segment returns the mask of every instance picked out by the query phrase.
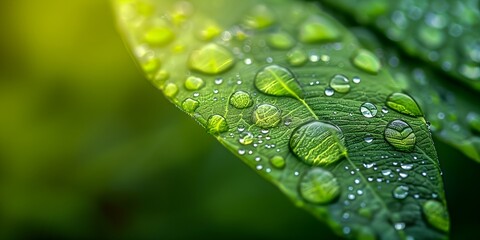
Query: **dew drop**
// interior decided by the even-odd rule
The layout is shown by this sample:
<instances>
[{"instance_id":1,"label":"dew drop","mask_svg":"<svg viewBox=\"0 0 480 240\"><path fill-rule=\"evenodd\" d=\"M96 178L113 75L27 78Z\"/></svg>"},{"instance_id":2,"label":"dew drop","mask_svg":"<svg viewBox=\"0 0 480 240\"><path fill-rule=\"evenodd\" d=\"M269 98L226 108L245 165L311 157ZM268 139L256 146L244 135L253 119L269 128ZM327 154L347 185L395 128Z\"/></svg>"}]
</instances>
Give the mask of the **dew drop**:
<instances>
[{"instance_id":1,"label":"dew drop","mask_svg":"<svg viewBox=\"0 0 480 240\"><path fill-rule=\"evenodd\" d=\"M164 91L164 93L167 97L172 98L178 93L178 88L176 84L172 83L167 83L169 84L166 84L163 91Z\"/></svg>"},{"instance_id":2,"label":"dew drop","mask_svg":"<svg viewBox=\"0 0 480 240\"><path fill-rule=\"evenodd\" d=\"M241 91L237 91L231 95L229 100L230 104L236 108L241 109L247 108L253 105L253 101L251 97L247 92Z\"/></svg>"},{"instance_id":3,"label":"dew drop","mask_svg":"<svg viewBox=\"0 0 480 240\"><path fill-rule=\"evenodd\" d=\"M408 193L409 189L407 186L404 186L403 185L396 187L393 191L393 197L395 197L397 199L404 199L408 196L409 192Z\"/></svg>"},{"instance_id":4,"label":"dew drop","mask_svg":"<svg viewBox=\"0 0 480 240\"><path fill-rule=\"evenodd\" d=\"M391 174L393 172L389 169L386 169L381 171L382 175L387 176Z\"/></svg>"},{"instance_id":5,"label":"dew drop","mask_svg":"<svg viewBox=\"0 0 480 240\"><path fill-rule=\"evenodd\" d=\"M409 115L414 117L418 117L423 115L422 111L420 109L414 99L407 95L403 93L393 93L387 97L386 105L396 111L403 114Z\"/></svg>"},{"instance_id":6,"label":"dew drop","mask_svg":"<svg viewBox=\"0 0 480 240\"><path fill-rule=\"evenodd\" d=\"M300 27L299 37L300 41L305 43L328 42L334 41L340 38L341 34L339 30L331 20L325 17L321 16L312 16L305 21Z\"/></svg>"},{"instance_id":7,"label":"dew drop","mask_svg":"<svg viewBox=\"0 0 480 240\"><path fill-rule=\"evenodd\" d=\"M269 95L280 96L288 96L298 98L303 98L303 93L299 84L292 73L287 69L283 67L276 65L269 65L261 70L256 74L254 82L257 89L262 92Z\"/></svg>"},{"instance_id":8,"label":"dew drop","mask_svg":"<svg viewBox=\"0 0 480 240\"><path fill-rule=\"evenodd\" d=\"M189 57L188 62L189 67L193 70L196 70L208 74L217 74L225 71L232 67L234 63L234 58L232 54L225 48L213 43L209 43L201 48L192 52Z\"/></svg>"},{"instance_id":9,"label":"dew drop","mask_svg":"<svg viewBox=\"0 0 480 240\"><path fill-rule=\"evenodd\" d=\"M375 117L378 111L376 106L374 104L367 102L366 102L362 104L360 108L360 111L364 117L370 118Z\"/></svg>"},{"instance_id":10,"label":"dew drop","mask_svg":"<svg viewBox=\"0 0 480 240\"><path fill-rule=\"evenodd\" d=\"M449 223L450 225L448 214L443 204L435 200L428 200L422 205L423 213L429 224L436 228L445 232L449 232Z\"/></svg>"},{"instance_id":11,"label":"dew drop","mask_svg":"<svg viewBox=\"0 0 480 240\"><path fill-rule=\"evenodd\" d=\"M272 105L268 104L262 104L257 106L252 115L252 119L255 124L260 127L265 129L268 128L276 127L281 120L281 110L276 107Z\"/></svg>"},{"instance_id":12,"label":"dew drop","mask_svg":"<svg viewBox=\"0 0 480 240\"><path fill-rule=\"evenodd\" d=\"M275 20L274 15L267 6L263 5L257 5L257 6L253 8L244 20L243 22L246 27L252 29L260 29L268 27L273 24Z\"/></svg>"},{"instance_id":13,"label":"dew drop","mask_svg":"<svg viewBox=\"0 0 480 240\"><path fill-rule=\"evenodd\" d=\"M267 39L267 43L273 48L282 50L286 50L289 49L293 47L295 43L294 39L287 33L282 31L274 33L273 33L269 35Z\"/></svg>"},{"instance_id":14,"label":"dew drop","mask_svg":"<svg viewBox=\"0 0 480 240\"><path fill-rule=\"evenodd\" d=\"M343 75L337 74L330 80L330 87L337 92L341 93L345 93L349 92L350 88L350 86L348 78Z\"/></svg>"},{"instance_id":15,"label":"dew drop","mask_svg":"<svg viewBox=\"0 0 480 240\"><path fill-rule=\"evenodd\" d=\"M279 155L275 156L269 159L270 164L274 167L278 169L281 169L285 167L286 163L285 164L285 159L281 156L277 156Z\"/></svg>"},{"instance_id":16,"label":"dew drop","mask_svg":"<svg viewBox=\"0 0 480 240\"><path fill-rule=\"evenodd\" d=\"M331 124L318 121L312 121L301 126L294 130L290 139L290 147L293 152L296 155L306 163L310 165L327 165L339 160L346 155L345 140L342 132L338 127Z\"/></svg>"},{"instance_id":17,"label":"dew drop","mask_svg":"<svg viewBox=\"0 0 480 240\"><path fill-rule=\"evenodd\" d=\"M324 92L326 96L332 96L334 94L334 90L332 88L328 87L327 87Z\"/></svg>"},{"instance_id":18,"label":"dew drop","mask_svg":"<svg viewBox=\"0 0 480 240\"><path fill-rule=\"evenodd\" d=\"M402 164L401 167L402 169L407 170L411 170L413 168L413 164L409 163L411 164Z\"/></svg>"},{"instance_id":19,"label":"dew drop","mask_svg":"<svg viewBox=\"0 0 480 240\"><path fill-rule=\"evenodd\" d=\"M163 26L156 26L151 28L145 33L144 38L145 42L151 45L156 46L164 46L170 43L175 38L175 34L174 33L169 27Z\"/></svg>"},{"instance_id":20,"label":"dew drop","mask_svg":"<svg viewBox=\"0 0 480 240\"><path fill-rule=\"evenodd\" d=\"M189 76L186 80L184 84L186 89L192 91L198 90L205 86L205 83L202 78L197 77L193 76Z\"/></svg>"},{"instance_id":21,"label":"dew drop","mask_svg":"<svg viewBox=\"0 0 480 240\"><path fill-rule=\"evenodd\" d=\"M403 230L405 227L405 223L401 222L396 223L394 224L394 228L397 230Z\"/></svg>"},{"instance_id":22,"label":"dew drop","mask_svg":"<svg viewBox=\"0 0 480 240\"><path fill-rule=\"evenodd\" d=\"M357 84L361 82L361 78L357 76L356 76L352 78L352 81Z\"/></svg>"},{"instance_id":23,"label":"dew drop","mask_svg":"<svg viewBox=\"0 0 480 240\"><path fill-rule=\"evenodd\" d=\"M216 37L220 34L222 30L220 26L215 22L213 20L209 20L204 22L200 29L197 33L198 39L206 41L211 40Z\"/></svg>"},{"instance_id":24,"label":"dew drop","mask_svg":"<svg viewBox=\"0 0 480 240\"><path fill-rule=\"evenodd\" d=\"M240 134L239 143L241 143L243 145L248 145L252 143L253 143L254 139L254 137L252 133L248 132L243 132Z\"/></svg>"},{"instance_id":25,"label":"dew drop","mask_svg":"<svg viewBox=\"0 0 480 240\"><path fill-rule=\"evenodd\" d=\"M367 143L371 143L373 140L373 138L371 134L366 134L364 138L364 141Z\"/></svg>"},{"instance_id":26,"label":"dew drop","mask_svg":"<svg viewBox=\"0 0 480 240\"><path fill-rule=\"evenodd\" d=\"M199 106L199 102L196 100L190 98L186 98L182 103L182 109L186 112L190 114L192 114Z\"/></svg>"},{"instance_id":27,"label":"dew drop","mask_svg":"<svg viewBox=\"0 0 480 240\"><path fill-rule=\"evenodd\" d=\"M352 59L353 64L358 68L367 72L375 74L379 72L381 66L379 61L377 57L372 53L370 51L363 49L359 49Z\"/></svg>"},{"instance_id":28,"label":"dew drop","mask_svg":"<svg viewBox=\"0 0 480 240\"><path fill-rule=\"evenodd\" d=\"M408 152L413 150L415 145L416 139L415 133L414 133L412 128L407 123L402 120L394 120L387 124L384 134L386 141L391 145L398 150L402 151L406 151Z\"/></svg>"},{"instance_id":29,"label":"dew drop","mask_svg":"<svg viewBox=\"0 0 480 240\"><path fill-rule=\"evenodd\" d=\"M418 37L418 41L426 47L430 49L436 49L441 47L445 41L446 40L446 36L444 31L440 29L435 28L425 25L421 25L418 29L418 33L416 36Z\"/></svg>"},{"instance_id":30,"label":"dew drop","mask_svg":"<svg viewBox=\"0 0 480 240\"><path fill-rule=\"evenodd\" d=\"M476 80L480 79L480 67L476 64L464 64L460 66L459 71L461 75L467 78L474 80Z\"/></svg>"},{"instance_id":31,"label":"dew drop","mask_svg":"<svg viewBox=\"0 0 480 240\"><path fill-rule=\"evenodd\" d=\"M302 178L299 185L299 191L302 197L306 200L313 203L323 204L328 203L334 200L340 193L340 186L337 180L332 173L328 171L321 168L311 168Z\"/></svg>"},{"instance_id":32,"label":"dew drop","mask_svg":"<svg viewBox=\"0 0 480 240\"><path fill-rule=\"evenodd\" d=\"M208 133L215 135L225 132L228 130L228 125L225 118L223 116L217 115L212 115L207 121L207 129Z\"/></svg>"},{"instance_id":33,"label":"dew drop","mask_svg":"<svg viewBox=\"0 0 480 240\"><path fill-rule=\"evenodd\" d=\"M299 48L295 48L293 49L287 53L287 59L290 65L295 66L300 66L306 63L308 59L307 60L307 55L305 51L303 49Z\"/></svg>"}]
</instances>

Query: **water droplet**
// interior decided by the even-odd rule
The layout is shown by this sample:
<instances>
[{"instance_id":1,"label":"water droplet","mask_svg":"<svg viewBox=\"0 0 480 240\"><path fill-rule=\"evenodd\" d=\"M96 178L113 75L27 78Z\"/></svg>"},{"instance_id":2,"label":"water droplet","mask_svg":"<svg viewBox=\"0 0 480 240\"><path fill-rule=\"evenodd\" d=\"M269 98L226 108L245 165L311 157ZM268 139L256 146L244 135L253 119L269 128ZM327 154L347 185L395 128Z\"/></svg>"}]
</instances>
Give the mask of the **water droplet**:
<instances>
[{"instance_id":1,"label":"water droplet","mask_svg":"<svg viewBox=\"0 0 480 240\"><path fill-rule=\"evenodd\" d=\"M296 49L293 49L287 53L287 58L290 65L295 66L300 66L307 62L307 56L306 52L302 49L298 48L294 48Z\"/></svg>"},{"instance_id":2,"label":"water droplet","mask_svg":"<svg viewBox=\"0 0 480 240\"><path fill-rule=\"evenodd\" d=\"M398 150L403 151L412 151L415 145L416 139L415 133L414 133L412 128L407 123L402 120L393 120L387 125L384 133L386 141Z\"/></svg>"},{"instance_id":3,"label":"water droplet","mask_svg":"<svg viewBox=\"0 0 480 240\"><path fill-rule=\"evenodd\" d=\"M334 200L340 193L340 186L333 174L330 172L321 168L313 168L305 174L302 178L299 185L299 191L302 197L306 200L313 203L323 204L328 203Z\"/></svg>"},{"instance_id":4,"label":"water droplet","mask_svg":"<svg viewBox=\"0 0 480 240\"><path fill-rule=\"evenodd\" d=\"M247 151L243 149L239 149L238 152L239 155L244 155L246 152Z\"/></svg>"},{"instance_id":5,"label":"water droplet","mask_svg":"<svg viewBox=\"0 0 480 240\"><path fill-rule=\"evenodd\" d=\"M350 86L348 78L343 75L337 74L330 80L330 87L336 91L337 92L341 93L345 93L349 92L350 88Z\"/></svg>"},{"instance_id":6,"label":"water droplet","mask_svg":"<svg viewBox=\"0 0 480 240\"><path fill-rule=\"evenodd\" d=\"M393 172L389 169L385 169L381 171L382 175L387 176L391 174Z\"/></svg>"},{"instance_id":7,"label":"water droplet","mask_svg":"<svg viewBox=\"0 0 480 240\"><path fill-rule=\"evenodd\" d=\"M286 163L285 162L284 158L281 156L277 156L279 155L272 157L269 161L272 166L278 169L280 169L284 168Z\"/></svg>"},{"instance_id":8,"label":"water droplet","mask_svg":"<svg viewBox=\"0 0 480 240\"><path fill-rule=\"evenodd\" d=\"M373 140L373 138L371 134L366 134L364 138L364 141L367 143L371 143Z\"/></svg>"},{"instance_id":9,"label":"water droplet","mask_svg":"<svg viewBox=\"0 0 480 240\"><path fill-rule=\"evenodd\" d=\"M361 78L357 76L356 76L352 78L352 81L357 84L361 82Z\"/></svg>"},{"instance_id":10,"label":"water droplet","mask_svg":"<svg viewBox=\"0 0 480 240\"><path fill-rule=\"evenodd\" d=\"M334 90L332 88L328 87L327 87L324 92L326 96L332 96L334 94Z\"/></svg>"},{"instance_id":11,"label":"water droplet","mask_svg":"<svg viewBox=\"0 0 480 240\"><path fill-rule=\"evenodd\" d=\"M388 107L383 106L381 110L383 114L384 113L385 114L389 112L390 111L386 108Z\"/></svg>"},{"instance_id":12,"label":"water droplet","mask_svg":"<svg viewBox=\"0 0 480 240\"><path fill-rule=\"evenodd\" d=\"M394 224L394 228L397 230L403 230L405 227L405 223L401 222L396 223Z\"/></svg>"},{"instance_id":13,"label":"water droplet","mask_svg":"<svg viewBox=\"0 0 480 240\"><path fill-rule=\"evenodd\" d=\"M243 132L240 134L239 143L241 143L243 145L247 145L251 144L254 140L254 137L252 133L248 132Z\"/></svg>"},{"instance_id":14,"label":"water droplet","mask_svg":"<svg viewBox=\"0 0 480 240\"><path fill-rule=\"evenodd\" d=\"M220 26L215 22L212 20L208 20L203 23L203 24L200 28L200 29L197 33L198 39L206 41L211 40L220 34L222 30Z\"/></svg>"},{"instance_id":15,"label":"water droplet","mask_svg":"<svg viewBox=\"0 0 480 240\"><path fill-rule=\"evenodd\" d=\"M257 165L256 168L258 170L262 170L263 168L263 166L261 165Z\"/></svg>"},{"instance_id":16,"label":"water droplet","mask_svg":"<svg viewBox=\"0 0 480 240\"><path fill-rule=\"evenodd\" d=\"M467 78L471 79L476 80L480 79L480 67L476 64L463 64L462 66L461 64L459 71L461 75Z\"/></svg>"},{"instance_id":17,"label":"water droplet","mask_svg":"<svg viewBox=\"0 0 480 240\"><path fill-rule=\"evenodd\" d=\"M429 49L436 49L441 47L445 41L446 37L445 33L443 30L435 28L425 25L420 25L417 36L419 42Z\"/></svg>"},{"instance_id":18,"label":"water droplet","mask_svg":"<svg viewBox=\"0 0 480 240\"><path fill-rule=\"evenodd\" d=\"M228 129L228 125L225 118L223 116L217 115L212 115L207 121L207 129L208 133L215 135L221 133L226 132Z\"/></svg>"},{"instance_id":19,"label":"water droplet","mask_svg":"<svg viewBox=\"0 0 480 240\"><path fill-rule=\"evenodd\" d=\"M273 48L282 50L286 50L292 48L295 43L293 38L287 33L282 31L274 33L273 33L269 35L267 39L267 43Z\"/></svg>"},{"instance_id":20,"label":"water droplet","mask_svg":"<svg viewBox=\"0 0 480 240\"><path fill-rule=\"evenodd\" d=\"M409 163L411 164L402 164L401 167L402 169L407 170L411 170L413 168L413 164Z\"/></svg>"},{"instance_id":21,"label":"water droplet","mask_svg":"<svg viewBox=\"0 0 480 240\"><path fill-rule=\"evenodd\" d=\"M190 114L191 114L198 108L199 104L200 103L196 100L190 98L186 98L182 103L182 109L186 112Z\"/></svg>"},{"instance_id":22,"label":"water droplet","mask_svg":"<svg viewBox=\"0 0 480 240\"><path fill-rule=\"evenodd\" d=\"M364 117L370 118L375 117L378 111L376 106L374 104L367 102L365 103L363 103L360 108L360 111Z\"/></svg>"},{"instance_id":23,"label":"water droplet","mask_svg":"<svg viewBox=\"0 0 480 240\"><path fill-rule=\"evenodd\" d=\"M404 186L403 185L396 187L393 191L393 196L398 199L404 199L408 196L409 192L408 193L409 189L407 186Z\"/></svg>"},{"instance_id":24,"label":"water droplet","mask_svg":"<svg viewBox=\"0 0 480 240\"><path fill-rule=\"evenodd\" d=\"M244 59L244 63L247 65L251 65L252 64L252 60L253 59L248 58Z\"/></svg>"},{"instance_id":25,"label":"water droplet","mask_svg":"<svg viewBox=\"0 0 480 240\"><path fill-rule=\"evenodd\" d=\"M312 165L327 165L339 160L346 155L346 151L343 133L338 127L330 124L318 121L312 121L301 126L294 131L290 139L290 147L295 154L306 163Z\"/></svg>"},{"instance_id":26,"label":"water droplet","mask_svg":"<svg viewBox=\"0 0 480 240\"><path fill-rule=\"evenodd\" d=\"M151 45L156 46L164 46L171 42L175 37L174 33L169 27L163 26L156 26L151 28L145 33L144 38L145 42Z\"/></svg>"},{"instance_id":27,"label":"water droplet","mask_svg":"<svg viewBox=\"0 0 480 240\"><path fill-rule=\"evenodd\" d=\"M434 227L445 232L449 232L449 220L448 213L445 208L443 204L435 200L427 200L422 206L424 215L429 223Z\"/></svg>"},{"instance_id":28,"label":"water droplet","mask_svg":"<svg viewBox=\"0 0 480 240\"><path fill-rule=\"evenodd\" d=\"M176 84L172 83L167 83L169 84L166 84L163 91L164 91L164 93L167 97L172 98L178 93L178 88Z\"/></svg>"},{"instance_id":29,"label":"water droplet","mask_svg":"<svg viewBox=\"0 0 480 240\"><path fill-rule=\"evenodd\" d=\"M381 66L379 61L377 57L372 53L370 51L363 49L361 49L357 51L352 60L353 64L360 69L370 73L374 73L375 74L379 72Z\"/></svg>"},{"instance_id":30,"label":"water droplet","mask_svg":"<svg viewBox=\"0 0 480 240\"><path fill-rule=\"evenodd\" d=\"M254 123L258 126L262 128L271 128L277 126L278 124L281 120L281 111L276 107L272 105L268 104L262 104L258 106L257 106L252 115L252 119Z\"/></svg>"},{"instance_id":31,"label":"water droplet","mask_svg":"<svg viewBox=\"0 0 480 240\"><path fill-rule=\"evenodd\" d=\"M480 133L480 115L474 112L470 112L469 114L468 112L466 119L468 124L471 129L479 133Z\"/></svg>"},{"instance_id":32,"label":"water droplet","mask_svg":"<svg viewBox=\"0 0 480 240\"><path fill-rule=\"evenodd\" d=\"M402 93L393 93L387 97L386 105L396 111L403 114L409 115L414 117L418 117L423 115L422 111L420 109L414 99L407 95Z\"/></svg>"},{"instance_id":33,"label":"water droplet","mask_svg":"<svg viewBox=\"0 0 480 240\"><path fill-rule=\"evenodd\" d=\"M256 29L260 29L265 28L271 25L272 25L275 20L274 18L274 14L269 10L267 6L263 5L257 5L257 6L253 8L244 20L243 22L244 24L247 28Z\"/></svg>"},{"instance_id":34,"label":"water droplet","mask_svg":"<svg viewBox=\"0 0 480 240\"><path fill-rule=\"evenodd\" d=\"M241 109L247 108L253 105L253 101L251 97L247 92L241 91L237 91L231 95L230 100L230 104L236 108Z\"/></svg>"},{"instance_id":35,"label":"water droplet","mask_svg":"<svg viewBox=\"0 0 480 240\"><path fill-rule=\"evenodd\" d=\"M288 96L298 98L302 98L303 94L302 90L299 84L292 73L287 69L283 67L276 65L269 65L258 72L255 77L255 85L258 90L266 94L277 96Z\"/></svg>"},{"instance_id":36,"label":"water droplet","mask_svg":"<svg viewBox=\"0 0 480 240\"><path fill-rule=\"evenodd\" d=\"M234 58L232 54L226 49L216 44L210 43L197 50L193 51L189 57L188 62L189 67L193 70L196 70L208 74L217 74L225 71L232 67L234 63Z\"/></svg>"},{"instance_id":37,"label":"water droplet","mask_svg":"<svg viewBox=\"0 0 480 240\"><path fill-rule=\"evenodd\" d=\"M205 82L201 78L193 76L189 76L186 80L184 84L186 89L192 91L201 89L204 85L205 87Z\"/></svg>"},{"instance_id":38,"label":"water droplet","mask_svg":"<svg viewBox=\"0 0 480 240\"><path fill-rule=\"evenodd\" d=\"M342 35L338 29L333 22L329 19L325 17L321 16L312 16L305 21L300 27L299 38L302 42L307 43L326 42L335 41Z\"/></svg>"}]
</instances>

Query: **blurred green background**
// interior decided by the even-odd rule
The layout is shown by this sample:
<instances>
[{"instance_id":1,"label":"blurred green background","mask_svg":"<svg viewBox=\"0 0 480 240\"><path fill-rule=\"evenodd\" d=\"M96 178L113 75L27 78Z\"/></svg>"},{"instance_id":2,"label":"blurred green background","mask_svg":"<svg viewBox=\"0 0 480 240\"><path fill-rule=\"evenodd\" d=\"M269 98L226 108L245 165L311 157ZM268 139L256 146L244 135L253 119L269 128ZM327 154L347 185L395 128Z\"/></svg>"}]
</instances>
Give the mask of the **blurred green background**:
<instances>
[{"instance_id":1,"label":"blurred green background","mask_svg":"<svg viewBox=\"0 0 480 240\"><path fill-rule=\"evenodd\" d=\"M262 238L267 239L335 239L330 230L307 213L297 208L277 190L222 147L197 124L167 101L157 90L146 81L131 59L116 31L111 9L108 0L19 0L15 1L0 1L0 193L0 239L73 239L96 238L133 239L178 239L207 237L214 239ZM438 143L437 147L443 168L452 222L452 238L470 238L480 224L479 197L474 182L480 177L480 166L453 149Z\"/></svg>"}]
</instances>

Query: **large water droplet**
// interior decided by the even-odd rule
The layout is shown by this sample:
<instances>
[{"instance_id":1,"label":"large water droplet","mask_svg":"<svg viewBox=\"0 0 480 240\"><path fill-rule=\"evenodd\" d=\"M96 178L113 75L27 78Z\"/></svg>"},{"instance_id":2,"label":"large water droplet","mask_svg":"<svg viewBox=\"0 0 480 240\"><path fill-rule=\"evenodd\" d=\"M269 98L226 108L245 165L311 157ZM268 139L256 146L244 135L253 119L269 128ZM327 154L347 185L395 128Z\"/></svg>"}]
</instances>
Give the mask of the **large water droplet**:
<instances>
[{"instance_id":1,"label":"large water droplet","mask_svg":"<svg viewBox=\"0 0 480 240\"><path fill-rule=\"evenodd\" d=\"M176 84L172 83L167 83L164 87L163 92L164 90L164 93L167 97L172 98L178 93L178 88Z\"/></svg>"},{"instance_id":2,"label":"large water droplet","mask_svg":"<svg viewBox=\"0 0 480 240\"><path fill-rule=\"evenodd\" d=\"M208 119L207 124L207 130L209 133L214 135L225 132L228 130L228 125L225 118L223 116L217 115L213 115Z\"/></svg>"},{"instance_id":3,"label":"large water droplet","mask_svg":"<svg viewBox=\"0 0 480 240\"><path fill-rule=\"evenodd\" d=\"M157 26L151 28L145 33L144 38L145 42L151 45L158 46L164 46L171 42L174 38L175 37L174 33L169 27L163 26Z\"/></svg>"},{"instance_id":4,"label":"large water droplet","mask_svg":"<svg viewBox=\"0 0 480 240\"><path fill-rule=\"evenodd\" d=\"M314 121L305 124L294 130L290 139L290 148L301 160L310 165L326 165L337 161L347 154L344 144L345 144L343 133L337 126L319 121Z\"/></svg>"},{"instance_id":5,"label":"large water droplet","mask_svg":"<svg viewBox=\"0 0 480 240\"><path fill-rule=\"evenodd\" d=\"M448 213L445 208L443 204L435 200L427 200L423 205L423 211L424 215L429 223L434 227L445 232L448 232L450 223L449 220Z\"/></svg>"},{"instance_id":6,"label":"large water droplet","mask_svg":"<svg viewBox=\"0 0 480 240\"><path fill-rule=\"evenodd\" d=\"M254 8L253 8L244 20L244 25L248 28L257 29L261 29L269 26L272 25L275 20L274 15L268 8L267 6L263 5L258 5Z\"/></svg>"},{"instance_id":7,"label":"large water droplet","mask_svg":"<svg viewBox=\"0 0 480 240\"><path fill-rule=\"evenodd\" d=\"M373 104L368 102L366 102L362 104L360 108L360 111L364 117L370 118L375 117L378 111L377 107Z\"/></svg>"},{"instance_id":8,"label":"large water droplet","mask_svg":"<svg viewBox=\"0 0 480 240\"><path fill-rule=\"evenodd\" d=\"M267 39L267 43L273 48L277 49L284 50L292 48L295 43L294 39L287 33L282 31L270 34Z\"/></svg>"},{"instance_id":9,"label":"large water droplet","mask_svg":"<svg viewBox=\"0 0 480 240\"><path fill-rule=\"evenodd\" d=\"M349 92L350 88L350 86L348 78L343 75L338 74L331 78L330 83L330 87L336 91L337 92L341 93L345 93Z\"/></svg>"},{"instance_id":10,"label":"large water droplet","mask_svg":"<svg viewBox=\"0 0 480 240\"><path fill-rule=\"evenodd\" d=\"M306 53L303 49L299 48L294 48L296 49L293 49L287 53L287 58L290 65L295 66L300 66L304 64L308 59L308 57Z\"/></svg>"},{"instance_id":11,"label":"large water droplet","mask_svg":"<svg viewBox=\"0 0 480 240\"><path fill-rule=\"evenodd\" d=\"M333 22L329 19L325 17L321 16L312 16L305 21L300 27L299 38L302 42L306 43L325 42L338 40L341 35L340 32Z\"/></svg>"},{"instance_id":12,"label":"large water droplet","mask_svg":"<svg viewBox=\"0 0 480 240\"><path fill-rule=\"evenodd\" d=\"M252 133L248 132L243 132L240 134L239 143L240 143L244 145L248 145L252 143L254 141L254 137Z\"/></svg>"},{"instance_id":13,"label":"large water droplet","mask_svg":"<svg viewBox=\"0 0 480 240\"><path fill-rule=\"evenodd\" d=\"M230 100L230 104L236 108L241 109L249 107L253 104L253 101L251 97L247 92L241 91L236 91L235 93L231 95Z\"/></svg>"},{"instance_id":14,"label":"large water droplet","mask_svg":"<svg viewBox=\"0 0 480 240\"><path fill-rule=\"evenodd\" d=\"M393 196L398 199L404 199L408 196L409 192L408 193L409 189L407 186L404 186L403 185L396 187L393 191Z\"/></svg>"},{"instance_id":15,"label":"large water droplet","mask_svg":"<svg viewBox=\"0 0 480 240\"><path fill-rule=\"evenodd\" d=\"M299 84L292 73L287 69L283 67L276 65L269 65L258 72L255 77L255 85L258 90L266 94L277 96L288 96L298 98L302 98L303 94L302 90Z\"/></svg>"},{"instance_id":16,"label":"large water droplet","mask_svg":"<svg viewBox=\"0 0 480 240\"><path fill-rule=\"evenodd\" d=\"M414 132L412 128L407 123L402 120L394 120L387 124L384 134L386 141L398 150L403 151L413 151L416 141L416 137Z\"/></svg>"},{"instance_id":17,"label":"large water droplet","mask_svg":"<svg viewBox=\"0 0 480 240\"><path fill-rule=\"evenodd\" d=\"M186 112L190 114L192 114L199 106L199 102L196 100L190 98L186 98L182 103L182 109Z\"/></svg>"},{"instance_id":18,"label":"large water droplet","mask_svg":"<svg viewBox=\"0 0 480 240\"><path fill-rule=\"evenodd\" d=\"M306 200L313 203L323 204L328 203L334 200L340 193L340 186L337 180L332 173L328 171L321 168L313 168L305 174L302 178L299 185L299 191L302 197Z\"/></svg>"},{"instance_id":19,"label":"large water droplet","mask_svg":"<svg viewBox=\"0 0 480 240\"><path fill-rule=\"evenodd\" d=\"M192 91L201 89L205 84L205 83L202 78L197 77L193 76L189 76L186 80L184 84L186 89Z\"/></svg>"},{"instance_id":20,"label":"large water droplet","mask_svg":"<svg viewBox=\"0 0 480 240\"><path fill-rule=\"evenodd\" d=\"M280 123L281 119L281 111L276 107L272 105L268 104L262 104L258 106L257 106L252 115L252 119L254 123L258 126L262 128L271 128L276 126Z\"/></svg>"},{"instance_id":21,"label":"large water droplet","mask_svg":"<svg viewBox=\"0 0 480 240\"><path fill-rule=\"evenodd\" d=\"M369 51L364 49L361 49L357 51L352 60L353 64L360 69L370 73L372 73L376 74L380 70L381 64L380 66L380 62L378 59L374 54Z\"/></svg>"},{"instance_id":22,"label":"large water droplet","mask_svg":"<svg viewBox=\"0 0 480 240\"><path fill-rule=\"evenodd\" d=\"M415 117L422 116L423 114L414 99L407 95L402 93L394 93L387 97L386 105L396 111L400 113L401 113Z\"/></svg>"},{"instance_id":23,"label":"large water droplet","mask_svg":"<svg viewBox=\"0 0 480 240\"><path fill-rule=\"evenodd\" d=\"M234 58L232 54L226 49L216 44L210 43L197 50L193 51L189 57L188 62L189 67L194 70L209 74L217 74L225 71L232 67L234 63Z\"/></svg>"},{"instance_id":24,"label":"large water droplet","mask_svg":"<svg viewBox=\"0 0 480 240\"><path fill-rule=\"evenodd\" d=\"M269 161L272 166L278 169L280 169L284 168L286 163L285 164L285 159L281 156L275 156L271 158L270 157Z\"/></svg>"}]
</instances>

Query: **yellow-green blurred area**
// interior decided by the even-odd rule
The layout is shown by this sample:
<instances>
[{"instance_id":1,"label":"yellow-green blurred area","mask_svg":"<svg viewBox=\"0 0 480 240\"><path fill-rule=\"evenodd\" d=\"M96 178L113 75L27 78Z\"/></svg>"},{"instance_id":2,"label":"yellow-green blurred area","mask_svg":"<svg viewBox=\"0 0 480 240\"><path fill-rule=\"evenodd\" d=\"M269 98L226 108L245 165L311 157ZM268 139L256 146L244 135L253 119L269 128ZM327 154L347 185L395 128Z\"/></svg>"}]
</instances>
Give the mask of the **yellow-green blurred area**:
<instances>
[{"instance_id":1,"label":"yellow-green blurred area","mask_svg":"<svg viewBox=\"0 0 480 240\"><path fill-rule=\"evenodd\" d=\"M167 101L160 92L148 83L134 64L116 31L111 9L108 0L18 0L0 2L0 239L191 239L195 238L228 239L262 238L267 239L335 239L330 230L306 212L297 208L277 190L222 147L197 124ZM474 186L473 179L478 179L478 165L447 147L437 145L445 174L447 195L453 224L452 233L458 237L469 237L479 224L478 211L464 209L476 207L479 199L468 195L465 185Z\"/></svg>"},{"instance_id":2,"label":"yellow-green blurred area","mask_svg":"<svg viewBox=\"0 0 480 240\"><path fill-rule=\"evenodd\" d=\"M213 238L234 238L261 237L272 238L329 236L331 231L307 213L294 207L286 197L229 153L191 119L165 100L160 92L148 83L134 64L116 31L109 1L96 0L19 0L0 2L0 213L0 239L73 239L96 238L133 239L170 239L208 237Z\"/></svg>"}]
</instances>

